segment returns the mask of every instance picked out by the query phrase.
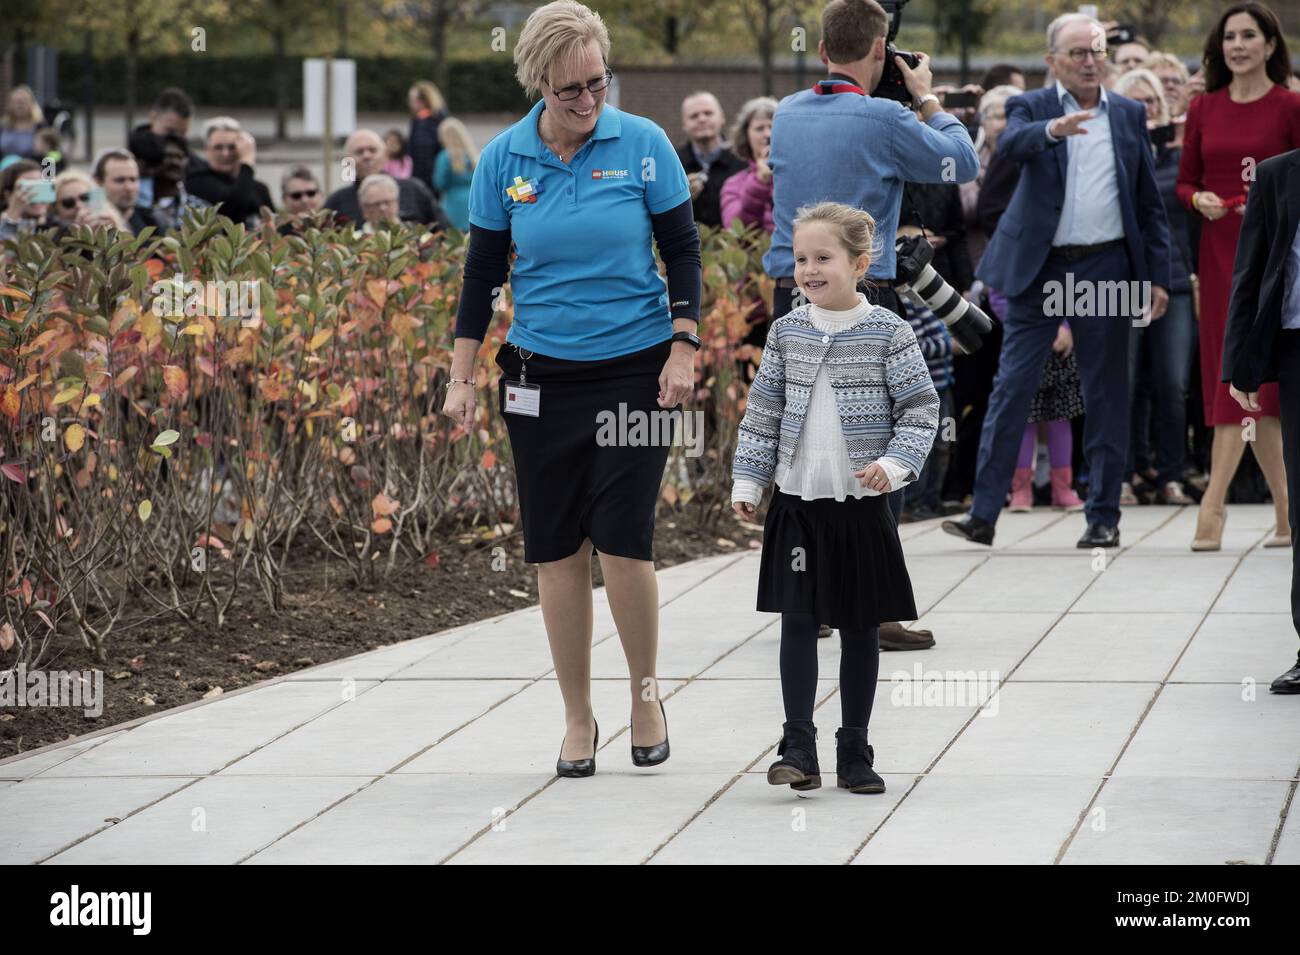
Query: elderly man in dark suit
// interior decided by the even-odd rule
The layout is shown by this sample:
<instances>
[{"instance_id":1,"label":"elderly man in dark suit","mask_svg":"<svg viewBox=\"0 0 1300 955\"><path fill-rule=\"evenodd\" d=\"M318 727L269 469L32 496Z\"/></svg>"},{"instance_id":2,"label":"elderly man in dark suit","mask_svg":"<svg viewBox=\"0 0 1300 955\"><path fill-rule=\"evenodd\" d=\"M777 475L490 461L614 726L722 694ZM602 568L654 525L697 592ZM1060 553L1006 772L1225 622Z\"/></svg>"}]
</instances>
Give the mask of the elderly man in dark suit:
<instances>
[{"instance_id":1,"label":"elderly man in dark suit","mask_svg":"<svg viewBox=\"0 0 1300 955\"><path fill-rule=\"evenodd\" d=\"M1258 392L1263 382L1278 381L1283 452L1288 487L1293 559L1290 605L1294 627L1300 635L1300 553L1296 546L1298 500L1300 496L1300 188L1300 150L1293 150L1258 164L1255 181L1249 192L1237 248L1223 354L1222 380L1230 383L1230 393L1244 410L1259 412ZM1300 693L1300 658L1291 669L1273 681L1271 690L1280 693Z\"/></svg>"},{"instance_id":2,"label":"elderly man in dark suit","mask_svg":"<svg viewBox=\"0 0 1300 955\"><path fill-rule=\"evenodd\" d=\"M1019 183L976 272L981 281L1009 296L999 368L981 435L971 513L943 524L944 531L989 546L1010 484L1025 426L1046 358L1063 319L1068 320L1075 343L1086 413L1084 445L1090 472L1086 531L1077 544L1082 548L1119 546L1119 500L1129 432L1128 353L1131 321L1157 320L1164 311L1170 279L1170 236L1156 178L1143 105L1101 88L1105 59L1105 31L1095 19L1078 13L1060 16L1049 26L1047 62L1058 79L1054 86L1010 98L1006 104L1007 126L999 139L998 152L1021 164Z\"/></svg>"}]
</instances>

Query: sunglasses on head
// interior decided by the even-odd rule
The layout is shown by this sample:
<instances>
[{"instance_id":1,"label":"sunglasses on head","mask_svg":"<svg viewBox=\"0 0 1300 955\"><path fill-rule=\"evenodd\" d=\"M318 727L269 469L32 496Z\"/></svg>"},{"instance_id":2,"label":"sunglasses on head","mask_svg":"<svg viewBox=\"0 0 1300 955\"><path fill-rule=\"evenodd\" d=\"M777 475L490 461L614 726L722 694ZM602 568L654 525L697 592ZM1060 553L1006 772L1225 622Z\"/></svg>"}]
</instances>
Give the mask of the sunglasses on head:
<instances>
[{"instance_id":1,"label":"sunglasses on head","mask_svg":"<svg viewBox=\"0 0 1300 955\"><path fill-rule=\"evenodd\" d=\"M313 188L311 189L286 193L289 200L298 201L304 198L315 198L320 190Z\"/></svg>"},{"instance_id":2,"label":"sunglasses on head","mask_svg":"<svg viewBox=\"0 0 1300 955\"><path fill-rule=\"evenodd\" d=\"M78 203L85 204L89 202L90 197L89 193L66 197L59 200L59 203L62 208L68 210L74 209Z\"/></svg>"}]
</instances>

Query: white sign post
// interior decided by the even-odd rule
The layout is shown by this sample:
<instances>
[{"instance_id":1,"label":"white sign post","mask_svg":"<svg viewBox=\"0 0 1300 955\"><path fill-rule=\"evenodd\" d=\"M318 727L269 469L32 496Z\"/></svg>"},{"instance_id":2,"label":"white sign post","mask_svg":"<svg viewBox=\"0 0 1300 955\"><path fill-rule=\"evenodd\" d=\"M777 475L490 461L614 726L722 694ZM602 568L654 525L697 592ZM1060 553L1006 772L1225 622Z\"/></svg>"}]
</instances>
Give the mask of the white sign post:
<instances>
[{"instance_id":1,"label":"white sign post","mask_svg":"<svg viewBox=\"0 0 1300 955\"><path fill-rule=\"evenodd\" d=\"M327 194L332 190L333 159L332 154L334 136L341 131L353 131L356 127L356 62L349 59L309 58L303 60L303 131L305 136L321 136L324 154L323 188Z\"/></svg>"}]
</instances>

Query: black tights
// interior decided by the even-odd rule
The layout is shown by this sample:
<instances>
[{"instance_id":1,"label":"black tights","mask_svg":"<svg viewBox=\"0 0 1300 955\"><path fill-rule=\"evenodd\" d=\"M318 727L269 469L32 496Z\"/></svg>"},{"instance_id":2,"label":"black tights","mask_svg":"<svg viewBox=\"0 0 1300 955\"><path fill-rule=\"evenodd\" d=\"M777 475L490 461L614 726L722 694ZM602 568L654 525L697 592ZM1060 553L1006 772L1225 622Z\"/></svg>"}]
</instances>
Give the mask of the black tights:
<instances>
[{"instance_id":1,"label":"black tights","mask_svg":"<svg viewBox=\"0 0 1300 955\"><path fill-rule=\"evenodd\" d=\"M782 612L781 624L780 671L786 721L812 721L818 674L818 625L815 615L807 613ZM841 655L839 676L842 718L841 726L866 728L869 722L879 670L879 645L878 626L859 630L840 629Z\"/></svg>"}]
</instances>

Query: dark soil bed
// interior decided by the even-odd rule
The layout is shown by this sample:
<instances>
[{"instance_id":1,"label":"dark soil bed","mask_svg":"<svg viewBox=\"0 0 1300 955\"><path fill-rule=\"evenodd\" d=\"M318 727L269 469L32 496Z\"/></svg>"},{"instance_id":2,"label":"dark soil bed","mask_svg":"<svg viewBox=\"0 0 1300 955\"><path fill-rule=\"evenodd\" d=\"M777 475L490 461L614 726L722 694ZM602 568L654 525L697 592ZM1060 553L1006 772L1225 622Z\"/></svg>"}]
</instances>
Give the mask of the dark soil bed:
<instances>
[{"instance_id":1,"label":"dark soil bed","mask_svg":"<svg viewBox=\"0 0 1300 955\"><path fill-rule=\"evenodd\" d=\"M248 575L224 627L163 619L110 636L107 663L97 665L90 652L72 638L62 638L41 663L41 670L103 670L103 713L97 717L85 717L81 709L53 706L0 708L0 759L284 674L537 604L536 567L524 563L522 534L484 541L464 534L440 545L436 567L422 562L400 570L373 591L361 592L338 561L305 552L291 563L285 612L278 617L267 609L255 582ZM727 513L716 535L689 529L687 518L658 518L656 529L656 568L662 568L706 556L747 549L761 541L761 528L746 526ZM509 557L504 571L490 571L492 548L504 545ZM594 586L602 585L598 558L592 559Z\"/></svg>"}]
</instances>

